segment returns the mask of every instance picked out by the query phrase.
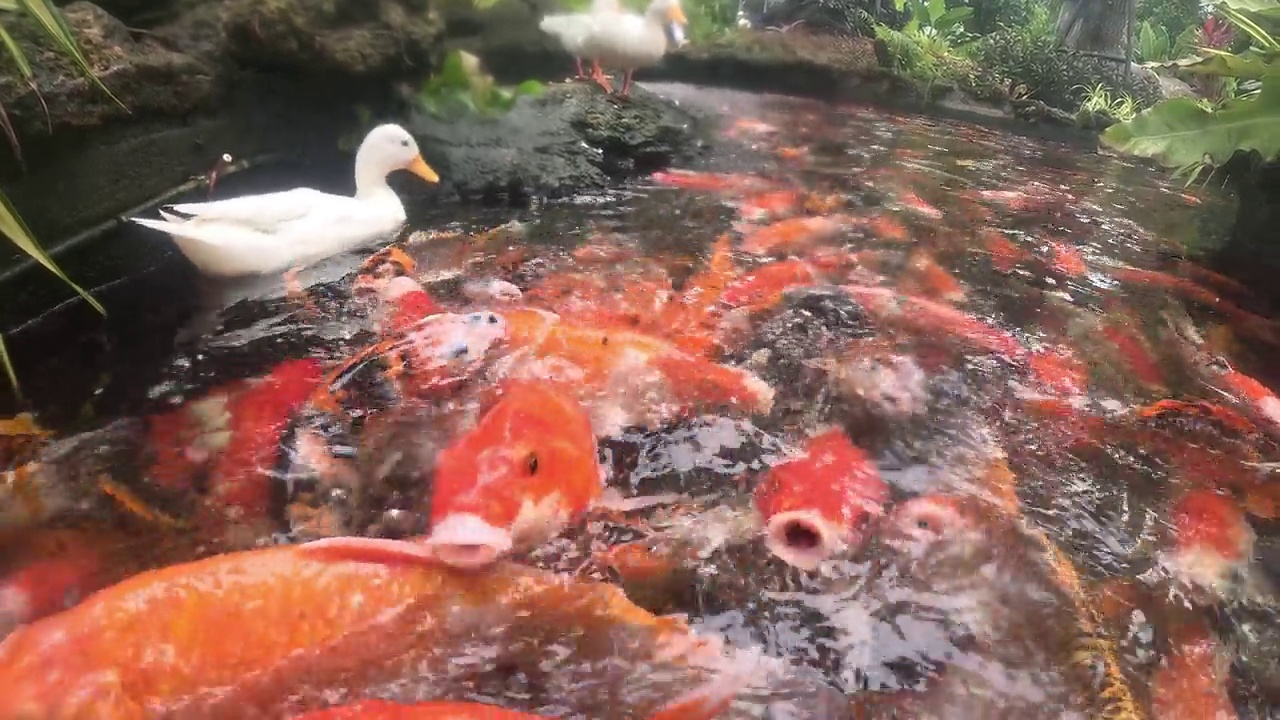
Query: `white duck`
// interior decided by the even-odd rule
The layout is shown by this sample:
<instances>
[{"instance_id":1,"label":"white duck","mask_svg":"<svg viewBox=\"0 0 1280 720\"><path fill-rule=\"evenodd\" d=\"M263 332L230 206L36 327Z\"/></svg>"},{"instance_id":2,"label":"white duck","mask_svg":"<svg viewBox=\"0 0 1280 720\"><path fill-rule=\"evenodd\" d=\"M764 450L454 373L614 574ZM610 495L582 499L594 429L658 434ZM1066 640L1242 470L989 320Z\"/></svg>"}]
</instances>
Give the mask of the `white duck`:
<instances>
[{"instance_id":1,"label":"white duck","mask_svg":"<svg viewBox=\"0 0 1280 720\"><path fill-rule=\"evenodd\" d=\"M406 220L406 212L399 198L385 180L393 170L404 169L433 184L439 181L438 175L425 163L411 134L396 124L384 124L371 130L357 151L355 161L355 196L350 197L304 188L209 202L166 205L159 212L164 219L128 218L131 222L171 234L182 253L205 275L227 277L272 273L296 269L353 248L395 236Z\"/></svg>"},{"instance_id":2,"label":"white duck","mask_svg":"<svg viewBox=\"0 0 1280 720\"><path fill-rule=\"evenodd\" d=\"M549 14L542 19L539 25L540 30L556 38L565 50L574 56L578 80L586 77L581 60L586 57L593 61L592 79L597 79L602 75L598 59L588 53L588 43L596 22L601 21L609 15L615 15L621 12L622 8L619 0L594 0L588 13Z\"/></svg>"},{"instance_id":3,"label":"white duck","mask_svg":"<svg viewBox=\"0 0 1280 720\"><path fill-rule=\"evenodd\" d=\"M588 52L593 52L604 67L624 71L624 80L620 95L628 96L634 70L655 65L661 61L669 47L667 28L671 30L673 45L683 44L683 26L688 23L678 0L652 0L644 15L632 13L619 13L594 24L594 29L586 44Z\"/></svg>"}]
</instances>

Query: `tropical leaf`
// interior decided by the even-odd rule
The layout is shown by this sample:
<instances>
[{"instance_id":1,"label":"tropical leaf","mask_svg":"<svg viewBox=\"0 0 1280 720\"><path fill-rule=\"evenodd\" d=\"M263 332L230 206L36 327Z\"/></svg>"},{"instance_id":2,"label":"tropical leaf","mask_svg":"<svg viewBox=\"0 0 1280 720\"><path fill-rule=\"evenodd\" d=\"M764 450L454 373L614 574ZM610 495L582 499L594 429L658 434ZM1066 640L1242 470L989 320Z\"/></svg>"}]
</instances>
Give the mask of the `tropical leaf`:
<instances>
[{"instance_id":1,"label":"tropical leaf","mask_svg":"<svg viewBox=\"0 0 1280 720\"><path fill-rule=\"evenodd\" d=\"M1254 51L1238 54L1205 48L1201 50L1203 56L1156 63L1147 63L1147 67L1181 70L1193 73L1249 79L1260 79L1269 75L1280 75L1280 51Z\"/></svg>"},{"instance_id":2,"label":"tropical leaf","mask_svg":"<svg viewBox=\"0 0 1280 720\"><path fill-rule=\"evenodd\" d=\"M541 96L545 90L545 85L537 80L530 79L523 82L515 87L515 93L518 95L525 95L535 97Z\"/></svg>"},{"instance_id":3,"label":"tropical leaf","mask_svg":"<svg viewBox=\"0 0 1280 720\"><path fill-rule=\"evenodd\" d=\"M0 335L0 362L8 379L16 397L21 400L21 389L18 379L7 350L4 340L3 335Z\"/></svg>"},{"instance_id":4,"label":"tropical leaf","mask_svg":"<svg viewBox=\"0 0 1280 720\"><path fill-rule=\"evenodd\" d=\"M32 236L29 230L5 195L0 192L0 234L6 236L24 252L66 283L100 313L105 314L105 310L99 303L77 284L70 280Z\"/></svg>"},{"instance_id":5,"label":"tropical leaf","mask_svg":"<svg viewBox=\"0 0 1280 720\"><path fill-rule=\"evenodd\" d=\"M1224 6L1232 10L1253 14L1271 21L1280 21L1280 0L1220 0L1216 6Z\"/></svg>"},{"instance_id":6,"label":"tropical leaf","mask_svg":"<svg viewBox=\"0 0 1280 720\"><path fill-rule=\"evenodd\" d=\"M1153 158L1170 167L1184 167L1208 161L1215 165L1223 165L1238 149L1255 150L1268 159L1280 156L1280 81L1263 82L1260 93L1254 98L1232 100L1216 111L1207 110L1191 98L1175 98L1166 100L1139 114L1130 121L1111 126L1101 135L1102 142L1117 150L1139 156Z\"/></svg>"}]
</instances>

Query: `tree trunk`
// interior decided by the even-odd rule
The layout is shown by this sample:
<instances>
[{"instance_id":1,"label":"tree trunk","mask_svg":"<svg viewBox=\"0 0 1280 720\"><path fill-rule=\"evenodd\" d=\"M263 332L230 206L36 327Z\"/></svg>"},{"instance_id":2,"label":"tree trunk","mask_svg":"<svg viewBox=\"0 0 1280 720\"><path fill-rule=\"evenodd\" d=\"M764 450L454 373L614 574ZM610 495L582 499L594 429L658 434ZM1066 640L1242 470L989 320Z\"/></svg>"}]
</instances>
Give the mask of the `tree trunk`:
<instances>
[{"instance_id":1,"label":"tree trunk","mask_svg":"<svg viewBox=\"0 0 1280 720\"><path fill-rule=\"evenodd\" d=\"M1058 36L1063 45L1073 49L1124 58L1127 45L1127 29L1130 24L1129 20L1136 6L1136 0L1065 0L1060 10L1057 27Z\"/></svg>"}]
</instances>

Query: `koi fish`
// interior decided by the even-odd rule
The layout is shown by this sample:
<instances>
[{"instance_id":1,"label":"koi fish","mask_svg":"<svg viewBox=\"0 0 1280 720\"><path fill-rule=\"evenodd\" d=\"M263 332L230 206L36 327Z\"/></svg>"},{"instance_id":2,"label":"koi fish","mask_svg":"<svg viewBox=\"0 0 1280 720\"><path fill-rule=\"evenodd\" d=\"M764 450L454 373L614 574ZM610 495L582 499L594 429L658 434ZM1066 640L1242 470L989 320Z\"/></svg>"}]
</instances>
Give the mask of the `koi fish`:
<instances>
[{"instance_id":1,"label":"koi fish","mask_svg":"<svg viewBox=\"0 0 1280 720\"><path fill-rule=\"evenodd\" d=\"M940 210L922 199L918 195L912 191L904 191L897 196L896 202L906 209L929 220L939 220L944 217L944 213Z\"/></svg>"},{"instance_id":2,"label":"koi fish","mask_svg":"<svg viewBox=\"0 0 1280 720\"><path fill-rule=\"evenodd\" d=\"M741 135L751 135L755 136L773 134L777 132L778 128L771 124L752 118L737 118L726 132L726 136L735 138Z\"/></svg>"},{"instance_id":3,"label":"koi fish","mask_svg":"<svg viewBox=\"0 0 1280 720\"><path fill-rule=\"evenodd\" d=\"M807 216L784 219L757 229L744 229L745 234L741 247L744 251L754 254L765 254L792 251L817 243L825 242L835 238L848 227L849 221L847 217L842 215L828 215L824 216Z\"/></svg>"},{"instance_id":4,"label":"koi fish","mask_svg":"<svg viewBox=\"0 0 1280 720\"><path fill-rule=\"evenodd\" d=\"M981 232L983 243L991 259L992 267L999 272L1007 274L1013 272L1019 262L1023 261L1029 257L1027 252L1015 244L998 230L987 228Z\"/></svg>"},{"instance_id":5,"label":"koi fish","mask_svg":"<svg viewBox=\"0 0 1280 720\"><path fill-rule=\"evenodd\" d=\"M1055 272L1068 277L1078 277L1087 273L1088 267L1081 252L1073 245L1062 241L1050 240L1048 244L1050 259L1050 266Z\"/></svg>"},{"instance_id":6,"label":"koi fish","mask_svg":"<svg viewBox=\"0 0 1280 720\"><path fill-rule=\"evenodd\" d=\"M1064 345L1037 351L1029 356L1029 366L1032 377L1046 390L1065 395L1082 395L1087 392L1089 377L1086 364L1080 360Z\"/></svg>"},{"instance_id":7,"label":"koi fish","mask_svg":"<svg viewBox=\"0 0 1280 720\"><path fill-rule=\"evenodd\" d=\"M379 293L380 304L378 317L375 323L375 329L381 336L386 337L405 332L409 330L427 317L443 312L443 310L421 284L412 278L403 276L391 279L382 287Z\"/></svg>"},{"instance_id":8,"label":"koi fish","mask_svg":"<svg viewBox=\"0 0 1280 720\"><path fill-rule=\"evenodd\" d=\"M1246 286L1234 279L1190 261L1184 260L1177 264L1178 272L1194 281L1215 286L1221 291L1235 296L1240 299L1253 298L1253 293Z\"/></svg>"},{"instance_id":9,"label":"koi fish","mask_svg":"<svg viewBox=\"0 0 1280 720\"><path fill-rule=\"evenodd\" d=\"M502 312L507 327L506 344L508 354L495 363L489 375L495 380L520 379L552 380L569 389L589 408L597 435L609 435L629 424L650 424L668 420L676 414L719 406L754 413L768 413L772 407L773 388L753 374L684 353L675 346L656 337L636 332L599 330L563 322L556 314L532 309L515 309Z\"/></svg>"},{"instance_id":10,"label":"koi fish","mask_svg":"<svg viewBox=\"0 0 1280 720\"><path fill-rule=\"evenodd\" d=\"M19 628L0 644L0 717L51 720L202 717L211 720L279 717L332 704L332 688L342 688L352 702L427 677L484 672L457 666L449 649L486 643L485 657L518 668L539 662L548 645L575 636L573 661L595 668L618 659L670 678L670 695L697 686L726 662L713 638L695 636L681 619L653 616L628 601L619 589L607 584L583 582L503 563L482 572L460 572L439 564L335 561L294 547L278 546L222 555L142 573L99 592L69 610ZM628 712L644 714L651 709L630 707Z\"/></svg>"},{"instance_id":11,"label":"koi fish","mask_svg":"<svg viewBox=\"0 0 1280 720\"><path fill-rule=\"evenodd\" d=\"M880 513L888 499L888 487L882 480L874 463L866 453L852 444L842 430L833 429L810 438L805 445L804 454L772 467L755 490L754 503L765 523L766 546L780 559L803 570L815 570L820 562L850 547L862 545L864 527Z\"/></svg>"},{"instance_id":12,"label":"koi fish","mask_svg":"<svg viewBox=\"0 0 1280 720\"><path fill-rule=\"evenodd\" d=\"M411 704L400 704L382 700L367 700L357 704L327 709L298 716L293 720L550 720L547 716L537 715L511 710L493 705L465 702L441 701ZM710 720L725 710L746 681L746 674L723 673L720 677L684 695L649 716L647 720Z\"/></svg>"},{"instance_id":13,"label":"koi fish","mask_svg":"<svg viewBox=\"0 0 1280 720\"><path fill-rule=\"evenodd\" d=\"M323 369L319 361L314 359L283 361L263 377L247 381L245 389L231 397L226 406L226 412L229 417L227 442L213 464L208 509L230 520L241 517L265 517L270 510L271 496L268 474L274 466L282 435L296 412L312 394L321 381Z\"/></svg>"},{"instance_id":14,"label":"koi fish","mask_svg":"<svg viewBox=\"0 0 1280 720\"><path fill-rule=\"evenodd\" d=\"M649 177L654 183L689 190L726 194L741 194L767 191L772 183L757 176L739 173L708 173L674 169L664 172L655 172Z\"/></svg>"},{"instance_id":15,"label":"koi fish","mask_svg":"<svg viewBox=\"0 0 1280 720\"><path fill-rule=\"evenodd\" d=\"M713 245L705 267L686 282L682 293L667 303L658 317L660 325L670 332L676 347L697 356L708 356L715 345L715 312L726 289L736 276L731 239L726 233L720 236Z\"/></svg>"},{"instance_id":16,"label":"koi fish","mask_svg":"<svg viewBox=\"0 0 1280 720\"><path fill-rule=\"evenodd\" d=\"M1280 343L1280 331L1274 321L1245 310L1214 292L1186 278L1160 272L1133 268L1118 267L1112 269L1112 277L1118 281L1143 286L1158 287L1175 293L1189 300L1209 307L1230 319L1237 330L1248 334L1256 339L1275 345Z\"/></svg>"},{"instance_id":17,"label":"koi fish","mask_svg":"<svg viewBox=\"0 0 1280 720\"><path fill-rule=\"evenodd\" d=\"M844 289L861 305L881 322L897 325L922 335L943 335L963 345L980 351L992 353L1014 362L1024 362L1030 353L1015 336L1004 330L955 308L921 297L900 294L885 288L854 285L844 285Z\"/></svg>"},{"instance_id":18,"label":"koi fish","mask_svg":"<svg viewBox=\"0 0 1280 720\"><path fill-rule=\"evenodd\" d=\"M441 389L457 385L479 369L490 348L506 336L506 324L502 317L492 312L477 312L467 314L439 313L418 321L409 328L367 348L325 375L310 398L310 406L320 412L340 413L345 406L360 399L352 396L371 373L374 384L400 399L421 398Z\"/></svg>"},{"instance_id":19,"label":"koi fish","mask_svg":"<svg viewBox=\"0 0 1280 720\"><path fill-rule=\"evenodd\" d=\"M1280 431L1280 398L1267 387L1255 379L1231 368L1227 367L1214 375L1211 380L1212 385L1221 392L1246 407L1259 417L1267 422L1273 431Z\"/></svg>"},{"instance_id":20,"label":"koi fish","mask_svg":"<svg viewBox=\"0 0 1280 720\"><path fill-rule=\"evenodd\" d=\"M1207 720L1236 720L1239 716L1228 692L1231 658L1203 625L1197 622L1194 627L1177 629L1171 639L1172 649L1165 657L1163 664L1154 671L1151 681L1152 687L1151 707L1153 720L1181 720L1185 718L1203 718Z\"/></svg>"},{"instance_id":21,"label":"koi fish","mask_svg":"<svg viewBox=\"0 0 1280 720\"><path fill-rule=\"evenodd\" d=\"M885 213L877 213L857 219L857 224L868 232L876 239L892 242L908 242L912 240L912 234L909 228L899 220Z\"/></svg>"},{"instance_id":22,"label":"koi fish","mask_svg":"<svg viewBox=\"0 0 1280 720\"><path fill-rule=\"evenodd\" d=\"M1223 588L1233 572L1247 564L1252 557L1255 535L1238 503L1228 496L1206 489L1193 489L1182 496L1174 505L1171 516L1173 546L1166 563L1173 572L1190 584L1209 589Z\"/></svg>"},{"instance_id":23,"label":"koi fish","mask_svg":"<svg viewBox=\"0 0 1280 720\"><path fill-rule=\"evenodd\" d=\"M909 293L949 303L958 303L964 300L966 293L964 285L938 263L929 253L922 250L915 250L908 256L905 268L899 279L903 290Z\"/></svg>"},{"instance_id":24,"label":"koi fish","mask_svg":"<svg viewBox=\"0 0 1280 720\"><path fill-rule=\"evenodd\" d=\"M739 309L752 313L767 309L778 303L788 289L813 283L817 280L814 270L808 263L797 260L790 260L769 263L746 275L726 288L721 298L721 303L730 308Z\"/></svg>"},{"instance_id":25,"label":"koi fish","mask_svg":"<svg viewBox=\"0 0 1280 720\"><path fill-rule=\"evenodd\" d=\"M1164 373L1156 359L1148 348L1146 340L1140 333L1118 322L1104 321L1099 328L1101 336L1109 342L1125 362L1128 368L1138 380L1148 385L1162 387L1166 384Z\"/></svg>"},{"instance_id":26,"label":"koi fish","mask_svg":"<svg viewBox=\"0 0 1280 720\"><path fill-rule=\"evenodd\" d=\"M744 222L759 222L767 220L778 220L796 214L801 208L801 194L793 190L776 190L752 195L745 198L737 204L740 217Z\"/></svg>"},{"instance_id":27,"label":"koi fish","mask_svg":"<svg viewBox=\"0 0 1280 720\"><path fill-rule=\"evenodd\" d=\"M576 400L552 388L549 383L516 382L503 387L501 397L476 424L436 457L428 535L422 542L353 537L331 538L305 544L309 548L345 557L436 560L455 567L471 569L488 566L510 552L528 550L551 539L601 498L604 487L595 437L588 414Z\"/></svg>"},{"instance_id":28,"label":"koi fish","mask_svg":"<svg viewBox=\"0 0 1280 720\"><path fill-rule=\"evenodd\" d=\"M91 544L92 535L73 531L46 531L43 538L34 538L37 543L52 538L56 545L57 553L37 552L34 557L24 557L19 565L0 573L0 638L4 637L16 627L68 608L90 593L104 586L104 563L106 559L101 548ZM32 542L33 538L24 538L24 544Z\"/></svg>"}]
</instances>

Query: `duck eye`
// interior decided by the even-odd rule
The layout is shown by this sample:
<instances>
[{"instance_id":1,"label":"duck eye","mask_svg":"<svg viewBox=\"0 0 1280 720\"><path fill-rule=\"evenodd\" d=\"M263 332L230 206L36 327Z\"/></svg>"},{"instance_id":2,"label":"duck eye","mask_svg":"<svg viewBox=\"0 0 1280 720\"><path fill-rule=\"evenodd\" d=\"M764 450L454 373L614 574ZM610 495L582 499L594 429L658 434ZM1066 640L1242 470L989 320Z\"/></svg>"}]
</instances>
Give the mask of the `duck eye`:
<instances>
[{"instance_id":1,"label":"duck eye","mask_svg":"<svg viewBox=\"0 0 1280 720\"><path fill-rule=\"evenodd\" d=\"M537 474L539 467L538 459L536 453L530 452L526 459L526 467L529 474L533 475Z\"/></svg>"},{"instance_id":2,"label":"duck eye","mask_svg":"<svg viewBox=\"0 0 1280 720\"><path fill-rule=\"evenodd\" d=\"M402 147L407 148L410 146L410 142L407 138L402 140L400 144L401 144Z\"/></svg>"}]
</instances>

